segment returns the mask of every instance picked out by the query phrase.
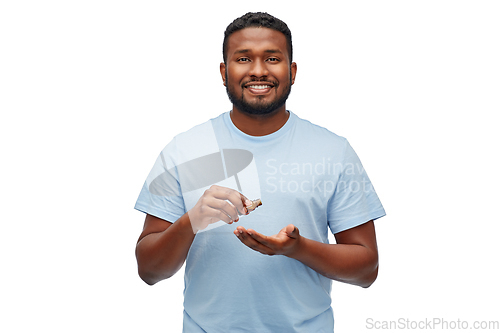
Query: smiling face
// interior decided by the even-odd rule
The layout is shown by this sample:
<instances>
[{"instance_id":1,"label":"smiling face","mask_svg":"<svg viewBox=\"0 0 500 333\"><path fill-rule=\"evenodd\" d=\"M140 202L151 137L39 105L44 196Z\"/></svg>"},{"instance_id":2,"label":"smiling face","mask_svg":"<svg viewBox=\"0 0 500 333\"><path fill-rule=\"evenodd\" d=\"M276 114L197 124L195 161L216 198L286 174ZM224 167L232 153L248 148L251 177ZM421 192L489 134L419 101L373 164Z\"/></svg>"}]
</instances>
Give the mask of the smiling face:
<instances>
[{"instance_id":1,"label":"smiling face","mask_svg":"<svg viewBox=\"0 0 500 333\"><path fill-rule=\"evenodd\" d=\"M235 32L228 38L228 47L226 63L222 63L220 69L229 98L233 104L233 108L246 114L257 115L266 115L285 110L285 103L295 79L296 67L295 63L290 64L286 38L282 33L272 29L260 27L250 27Z\"/></svg>"}]
</instances>

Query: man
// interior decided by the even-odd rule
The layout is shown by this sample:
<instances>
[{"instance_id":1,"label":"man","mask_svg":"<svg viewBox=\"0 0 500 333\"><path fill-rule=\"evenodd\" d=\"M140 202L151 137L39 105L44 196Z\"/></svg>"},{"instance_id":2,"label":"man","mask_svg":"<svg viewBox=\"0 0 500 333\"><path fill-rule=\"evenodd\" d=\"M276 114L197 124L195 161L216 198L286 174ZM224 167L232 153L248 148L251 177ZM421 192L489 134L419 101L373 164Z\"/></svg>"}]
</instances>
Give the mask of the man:
<instances>
[{"instance_id":1,"label":"man","mask_svg":"<svg viewBox=\"0 0 500 333\"><path fill-rule=\"evenodd\" d=\"M346 140L287 111L285 103L296 77L297 66L292 60L291 34L285 23L265 13L248 13L227 26L223 46L224 62L220 64L221 77L233 106L232 110L175 137L161 153L142 190L135 208L148 214L136 248L139 276L150 285L174 275L186 261L185 275L184 332L333 332L333 320L330 295L331 279L368 288L377 278L378 254L373 220L386 214L357 156ZM263 205L251 212L247 209L252 203L249 199L261 198ZM335 234L336 244L328 244L328 228Z\"/></svg>"}]
</instances>

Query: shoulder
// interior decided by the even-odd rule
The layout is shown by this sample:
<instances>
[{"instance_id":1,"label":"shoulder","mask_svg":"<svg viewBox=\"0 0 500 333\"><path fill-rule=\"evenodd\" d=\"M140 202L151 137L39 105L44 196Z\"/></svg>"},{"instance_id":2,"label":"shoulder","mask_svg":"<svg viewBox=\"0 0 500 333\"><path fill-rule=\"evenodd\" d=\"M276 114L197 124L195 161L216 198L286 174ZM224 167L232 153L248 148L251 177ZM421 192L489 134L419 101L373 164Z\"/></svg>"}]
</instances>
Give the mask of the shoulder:
<instances>
[{"instance_id":1,"label":"shoulder","mask_svg":"<svg viewBox=\"0 0 500 333\"><path fill-rule=\"evenodd\" d=\"M211 135L214 131L214 127L218 126L222 123L225 113L223 113L216 117L194 126L187 131L181 132L175 135L173 141L179 140L182 141L188 140L189 141L195 139L200 139L207 135Z\"/></svg>"},{"instance_id":2,"label":"shoulder","mask_svg":"<svg viewBox=\"0 0 500 333\"><path fill-rule=\"evenodd\" d=\"M171 142L167 144L162 152L163 154L171 156L176 162L176 164L195 158L219 151L217 140L215 133L219 125L220 127L220 121L224 115L224 113L217 117L206 121L174 136Z\"/></svg>"},{"instance_id":3,"label":"shoulder","mask_svg":"<svg viewBox=\"0 0 500 333\"><path fill-rule=\"evenodd\" d=\"M340 146L345 147L348 143L346 138L335 133L323 126L313 123L308 120L301 118L295 114L293 114L296 120L297 133L300 137L308 140L309 141L314 141L319 144L320 142L331 145L332 144Z\"/></svg>"}]
</instances>

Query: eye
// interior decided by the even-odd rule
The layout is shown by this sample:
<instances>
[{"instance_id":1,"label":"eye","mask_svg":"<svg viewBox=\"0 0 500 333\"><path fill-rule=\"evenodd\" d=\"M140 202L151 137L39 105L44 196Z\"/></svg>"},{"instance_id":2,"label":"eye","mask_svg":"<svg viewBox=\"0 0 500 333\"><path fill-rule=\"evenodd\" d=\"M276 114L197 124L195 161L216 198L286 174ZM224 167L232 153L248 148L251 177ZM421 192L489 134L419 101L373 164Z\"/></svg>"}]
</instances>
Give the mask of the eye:
<instances>
[{"instance_id":1,"label":"eye","mask_svg":"<svg viewBox=\"0 0 500 333\"><path fill-rule=\"evenodd\" d=\"M246 62L250 61L250 59L246 57L240 57L242 58L238 58L237 61L238 62Z\"/></svg>"},{"instance_id":2,"label":"eye","mask_svg":"<svg viewBox=\"0 0 500 333\"><path fill-rule=\"evenodd\" d=\"M279 59L275 57L271 57L266 60L269 62L275 63L280 61L279 60Z\"/></svg>"}]
</instances>

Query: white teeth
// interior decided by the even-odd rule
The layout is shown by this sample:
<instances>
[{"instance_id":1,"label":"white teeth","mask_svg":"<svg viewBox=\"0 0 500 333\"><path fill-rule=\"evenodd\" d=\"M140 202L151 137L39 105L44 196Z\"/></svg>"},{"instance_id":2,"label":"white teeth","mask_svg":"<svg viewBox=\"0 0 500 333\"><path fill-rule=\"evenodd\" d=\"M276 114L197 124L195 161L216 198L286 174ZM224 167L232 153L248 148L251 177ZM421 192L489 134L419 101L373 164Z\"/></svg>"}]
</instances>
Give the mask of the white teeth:
<instances>
[{"instance_id":1,"label":"white teeth","mask_svg":"<svg viewBox=\"0 0 500 333\"><path fill-rule=\"evenodd\" d=\"M249 87L249 88L256 89L266 89L271 87L267 85L252 85L250 86Z\"/></svg>"}]
</instances>

